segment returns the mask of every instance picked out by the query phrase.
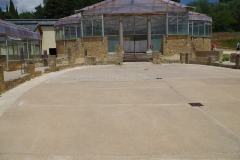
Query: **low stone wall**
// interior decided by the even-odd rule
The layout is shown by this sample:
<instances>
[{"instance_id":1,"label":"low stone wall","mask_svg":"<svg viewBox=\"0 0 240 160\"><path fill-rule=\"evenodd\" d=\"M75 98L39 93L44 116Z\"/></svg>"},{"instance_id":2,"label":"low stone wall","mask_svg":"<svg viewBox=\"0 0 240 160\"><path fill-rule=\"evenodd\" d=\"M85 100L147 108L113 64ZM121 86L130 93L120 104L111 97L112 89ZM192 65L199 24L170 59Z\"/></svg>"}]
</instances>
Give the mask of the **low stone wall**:
<instances>
[{"instance_id":1,"label":"low stone wall","mask_svg":"<svg viewBox=\"0 0 240 160\"><path fill-rule=\"evenodd\" d=\"M56 70L56 56L54 55L49 55L48 58L49 70L50 68L51 72L55 72Z\"/></svg>"},{"instance_id":2,"label":"low stone wall","mask_svg":"<svg viewBox=\"0 0 240 160\"><path fill-rule=\"evenodd\" d=\"M163 62L162 55L160 52L153 52L152 55L153 60L152 63L155 64L161 64Z\"/></svg>"},{"instance_id":3,"label":"low stone wall","mask_svg":"<svg viewBox=\"0 0 240 160\"><path fill-rule=\"evenodd\" d=\"M35 71L35 77L37 77L42 76L42 71Z\"/></svg>"},{"instance_id":4,"label":"low stone wall","mask_svg":"<svg viewBox=\"0 0 240 160\"><path fill-rule=\"evenodd\" d=\"M30 80L30 78L31 80L30 75L27 74L27 75L20 77L16 79L5 81L5 86L4 91L7 91L13 88L14 88L19 85L25 82Z\"/></svg>"},{"instance_id":5,"label":"low stone wall","mask_svg":"<svg viewBox=\"0 0 240 160\"><path fill-rule=\"evenodd\" d=\"M212 57L213 59L213 61L217 61L221 62L223 57L223 52L221 51L197 51L195 54L196 58L195 61L200 61L200 62L204 61L202 62L207 62L209 61L209 57Z\"/></svg>"},{"instance_id":6,"label":"low stone wall","mask_svg":"<svg viewBox=\"0 0 240 160\"><path fill-rule=\"evenodd\" d=\"M27 74L29 74L31 79L35 78L35 65L33 64L28 64L26 67Z\"/></svg>"},{"instance_id":7,"label":"low stone wall","mask_svg":"<svg viewBox=\"0 0 240 160\"><path fill-rule=\"evenodd\" d=\"M68 48L70 48L72 49L72 53L75 57L75 60L78 59L78 62L74 61L76 62L74 63L85 63L85 57L87 56L92 57L96 57L96 63L106 63L108 60L108 41L107 37L101 38L103 37L86 37L82 39L71 40L61 41L57 41L56 43L57 47L57 51L58 57L64 57L68 56Z\"/></svg>"},{"instance_id":8,"label":"low stone wall","mask_svg":"<svg viewBox=\"0 0 240 160\"><path fill-rule=\"evenodd\" d=\"M235 63L236 61L236 57L237 53L231 53L230 58L230 62L231 62Z\"/></svg>"},{"instance_id":9,"label":"low stone wall","mask_svg":"<svg viewBox=\"0 0 240 160\"><path fill-rule=\"evenodd\" d=\"M86 64L91 65L96 65L96 57L88 56L86 56Z\"/></svg>"},{"instance_id":10,"label":"low stone wall","mask_svg":"<svg viewBox=\"0 0 240 160\"><path fill-rule=\"evenodd\" d=\"M68 66L69 64L70 68L74 68L75 66L75 55L71 48L68 48Z\"/></svg>"},{"instance_id":11,"label":"low stone wall","mask_svg":"<svg viewBox=\"0 0 240 160\"><path fill-rule=\"evenodd\" d=\"M3 66L0 65L0 92L4 91L5 86L4 83L4 73Z\"/></svg>"},{"instance_id":12,"label":"low stone wall","mask_svg":"<svg viewBox=\"0 0 240 160\"><path fill-rule=\"evenodd\" d=\"M116 58L117 56L116 63L118 65L122 65L123 63L123 46L121 45L116 45L115 50Z\"/></svg>"},{"instance_id":13,"label":"low stone wall","mask_svg":"<svg viewBox=\"0 0 240 160\"><path fill-rule=\"evenodd\" d=\"M211 40L210 38L202 37L194 37L183 35L167 35L169 36L164 35L163 38L163 55L166 56L171 56L176 54L185 53L191 53L191 58L194 57L196 51L210 51L211 49Z\"/></svg>"}]
</instances>

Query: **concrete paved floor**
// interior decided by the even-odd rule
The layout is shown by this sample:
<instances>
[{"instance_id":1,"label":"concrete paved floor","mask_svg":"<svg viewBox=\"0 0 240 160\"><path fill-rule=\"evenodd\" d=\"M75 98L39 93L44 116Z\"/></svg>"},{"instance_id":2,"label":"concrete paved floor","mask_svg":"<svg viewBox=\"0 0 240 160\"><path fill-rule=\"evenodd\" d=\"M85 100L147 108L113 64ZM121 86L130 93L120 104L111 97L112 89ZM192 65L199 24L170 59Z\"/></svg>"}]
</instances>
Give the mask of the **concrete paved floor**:
<instances>
[{"instance_id":1,"label":"concrete paved floor","mask_svg":"<svg viewBox=\"0 0 240 160\"><path fill-rule=\"evenodd\" d=\"M22 71L20 70L16 70L18 71L13 71L9 72L5 71L4 74L4 80L7 81L13 79L17 79L15 78L21 77L27 74L22 74ZM41 71L43 73L45 68L49 68L47 67L39 67L34 69L36 70L34 71Z\"/></svg>"},{"instance_id":2,"label":"concrete paved floor","mask_svg":"<svg viewBox=\"0 0 240 160\"><path fill-rule=\"evenodd\" d=\"M0 159L7 160L25 159L38 160L60 160L99 159L106 160L110 159L121 160L191 159L240 159L240 70L236 70L211 66L178 64L162 65L154 65L150 63L126 63L122 66L90 66L71 69L44 75L28 82L8 92L4 93L0 99ZM201 102L203 107L192 107L187 103Z\"/></svg>"}]
</instances>

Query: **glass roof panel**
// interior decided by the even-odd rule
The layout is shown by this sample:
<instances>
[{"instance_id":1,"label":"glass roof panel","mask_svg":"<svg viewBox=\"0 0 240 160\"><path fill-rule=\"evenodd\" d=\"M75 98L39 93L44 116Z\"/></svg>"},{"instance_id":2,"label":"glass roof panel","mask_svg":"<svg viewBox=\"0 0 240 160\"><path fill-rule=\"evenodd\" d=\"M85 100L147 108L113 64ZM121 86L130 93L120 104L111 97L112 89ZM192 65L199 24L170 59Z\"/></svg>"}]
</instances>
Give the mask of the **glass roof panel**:
<instances>
[{"instance_id":1,"label":"glass roof panel","mask_svg":"<svg viewBox=\"0 0 240 160\"><path fill-rule=\"evenodd\" d=\"M195 12L190 11L189 14L189 20L194 21L205 21L212 22L212 18L204 14L202 14Z\"/></svg>"},{"instance_id":2,"label":"glass roof panel","mask_svg":"<svg viewBox=\"0 0 240 160\"><path fill-rule=\"evenodd\" d=\"M39 33L33 32L28 29L25 28L17 25L15 25L11 23L1 20L0 21L0 34L4 34L10 36L16 36L34 39L39 40L41 40L41 37Z\"/></svg>"},{"instance_id":3,"label":"glass roof panel","mask_svg":"<svg viewBox=\"0 0 240 160\"><path fill-rule=\"evenodd\" d=\"M188 6L171 1L163 0L106 0L100 3L81 9L83 15L92 14L141 14L145 13L152 14L162 12L186 12Z\"/></svg>"}]
</instances>

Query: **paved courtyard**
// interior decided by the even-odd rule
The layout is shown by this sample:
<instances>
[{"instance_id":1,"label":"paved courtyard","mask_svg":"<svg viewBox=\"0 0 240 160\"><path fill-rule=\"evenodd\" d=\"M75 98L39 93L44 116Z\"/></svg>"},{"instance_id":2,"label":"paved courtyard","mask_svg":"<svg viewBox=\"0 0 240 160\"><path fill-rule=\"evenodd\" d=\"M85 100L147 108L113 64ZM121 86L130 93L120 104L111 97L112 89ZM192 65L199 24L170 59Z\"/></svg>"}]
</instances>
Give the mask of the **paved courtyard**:
<instances>
[{"instance_id":1,"label":"paved courtyard","mask_svg":"<svg viewBox=\"0 0 240 160\"><path fill-rule=\"evenodd\" d=\"M109 65L105 66L88 66L65 70L41 76L23 84L3 94L0 98L0 160L6 160L113 160L139 160L178 159L240 159L240 70L236 70L211 66L178 64L156 65L149 63L126 63L122 66ZM204 106L191 107L188 103L200 103Z\"/></svg>"}]
</instances>

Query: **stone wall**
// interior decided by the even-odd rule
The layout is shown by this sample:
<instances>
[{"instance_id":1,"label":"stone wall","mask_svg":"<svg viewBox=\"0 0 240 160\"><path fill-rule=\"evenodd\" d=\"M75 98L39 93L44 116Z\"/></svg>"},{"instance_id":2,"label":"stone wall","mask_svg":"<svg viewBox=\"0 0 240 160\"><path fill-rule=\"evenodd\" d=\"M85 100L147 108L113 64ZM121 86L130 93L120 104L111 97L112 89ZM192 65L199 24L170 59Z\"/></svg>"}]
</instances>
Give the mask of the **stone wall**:
<instances>
[{"instance_id":1,"label":"stone wall","mask_svg":"<svg viewBox=\"0 0 240 160\"><path fill-rule=\"evenodd\" d=\"M50 68L51 72L55 72L57 70L56 65L56 56L54 55L49 55L48 58L49 70Z\"/></svg>"},{"instance_id":2,"label":"stone wall","mask_svg":"<svg viewBox=\"0 0 240 160\"><path fill-rule=\"evenodd\" d=\"M0 94L4 89L5 88L4 81L4 70L2 66L0 64Z\"/></svg>"},{"instance_id":3,"label":"stone wall","mask_svg":"<svg viewBox=\"0 0 240 160\"><path fill-rule=\"evenodd\" d=\"M163 55L166 56L171 56L175 54L186 53L191 53L191 55L194 59L195 53L197 51L210 51L211 49L211 39L209 38L198 37L194 37L183 35L171 35L165 36L164 34L163 39Z\"/></svg>"},{"instance_id":4,"label":"stone wall","mask_svg":"<svg viewBox=\"0 0 240 160\"><path fill-rule=\"evenodd\" d=\"M198 51L195 53L196 57L196 61L209 61L209 57L212 57L213 59L213 61L222 61L223 56L223 52L221 51Z\"/></svg>"},{"instance_id":5,"label":"stone wall","mask_svg":"<svg viewBox=\"0 0 240 160\"><path fill-rule=\"evenodd\" d=\"M75 56L76 63L84 63L85 61L85 56L94 57L96 57L96 62L107 62L108 58L108 41L107 37L101 38L103 37L87 37L83 38L83 43L81 39L73 40L66 40L65 43L65 47L64 45L64 41L57 41L57 53L59 58L67 56L68 51L66 50L69 48L73 49ZM85 54L86 52L86 56Z\"/></svg>"},{"instance_id":6,"label":"stone wall","mask_svg":"<svg viewBox=\"0 0 240 160\"><path fill-rule=\"evenodd\" d=\"M236 57L237 53L231 53L230 58L230 62L235 63L236 61Z\"/></svg>"},{"instance_id":7,"label":"stone wall","mask_svg":"<svg viewBox=\"0 0 240 160\"><path fill-rule=\"evenodd\" d=\"M162 57L164 56L159 52L153 52L152 54L153 62L152 60L153 64L161 64L163 61Z\"/></svg>"},{"instance_id":8,"label":"stone wall","mask_svg":"<svg viewBox=\"0 0 240 160\"><path fill-rule=\"evenodd\" d=\"M35 78L35 65L33 64L29 64L25 67L28 68L26 70L28 74L29 74L31 79Z\"/></svg>"},{"instance_id":9,"label":"stone wall","mask_svg":"<svg viewBox=\"0 0 240 160\"><path fill-rule=\"evenodd\" d=\"M25 82L30 80L30 78L31 80L30 75L27 74L27 75L21 77L11 80L5 81L5 87L4 91L7 91L13 88L14 88L19 85Z\"/></svg>"}]
</instances>

